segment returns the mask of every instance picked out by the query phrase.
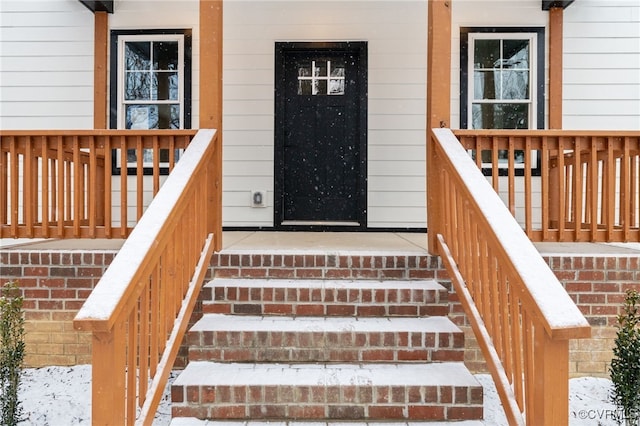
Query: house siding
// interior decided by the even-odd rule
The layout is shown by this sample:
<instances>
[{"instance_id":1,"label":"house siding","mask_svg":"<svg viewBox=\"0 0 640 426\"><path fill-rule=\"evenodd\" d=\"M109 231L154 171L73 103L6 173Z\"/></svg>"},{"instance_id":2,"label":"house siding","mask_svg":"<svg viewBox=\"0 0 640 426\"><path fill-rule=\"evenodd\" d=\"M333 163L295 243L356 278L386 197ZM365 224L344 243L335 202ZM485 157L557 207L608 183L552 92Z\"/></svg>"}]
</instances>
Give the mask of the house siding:
<instances>
[{"instance_id":1,"label":"house siding","mask_svg":"<svg viewBox=\"0 0 640 426\"><path fill-rule=\"evenodd\" d=\"M86 129L93 127L93 18L91 12L76 0L27 1L17 0L0 0L0 31L0 129Z\"/></svg>"},{"instance_id":2,"label":"house siding","mask_svg":"<svg viewBox=\"0 0 640 426\"><path fill-rule=\"evenodd\" d=\"M368 45L367 225L370 229L393 228L422 228L426 226L425 166L427 1L334 2L308 1L226 1L224 5L224 136L223 225L227 227L271 227L274 223L274 83L275 43L279 41L366 41ZM93 127L93 15L76 0L23 1L1 0L0 29L0 129L42 129L89 128ZM631 0L608 1L577 1L564 11L564 129L640 129L640 5ZM452 2L451 128L459 127L460 57L460 27L521 26L548 28L548 12L541 10L539 0L503 1L460 0ZM179 28L192 30L192 127L198 127L200 73L199 54L199 1L121 1L116 4L116 13L108 15L110 30ZM250 208L250 191L267 190L267 208ZM119 185L114 177L113 217L119 217ZM151 199L151 192L145 195L145 207ZM533 199L539 204L540 192L536 192ZM522 223L522 211L515 214Z\"/></svg>"},{"instance_id":3,"label":"house siding","mask_svg":"<svg viewBox=\"0 0 640 426\"><path fill-rule=\"evenodd\" d=\"M411 1L379 2L258 1L237 2L229 1L224 4L224 174L223 217L225 226L273 226L274 162L274 81L275 43L279 41L366 41L368 45L368 200L367 212L369 228L424 228L426 224L425 195L425 156L424 137L426 121L426 2ZM267 189L268 208L250 208L250 194L253 189Z\"/></svg>"},{"instance_id":4,"label":"house siding","mask_svg":"<svg viewBox=\"0 0 640 426\"><path fill-rule=\"evenodd\" d=\"M563 104L564 116L563 127L567 129L595 129L640 130L640 4L633 0L623 1L582 1L576 2L564 12L564 99Z\"/></svg>"}]
</instances>

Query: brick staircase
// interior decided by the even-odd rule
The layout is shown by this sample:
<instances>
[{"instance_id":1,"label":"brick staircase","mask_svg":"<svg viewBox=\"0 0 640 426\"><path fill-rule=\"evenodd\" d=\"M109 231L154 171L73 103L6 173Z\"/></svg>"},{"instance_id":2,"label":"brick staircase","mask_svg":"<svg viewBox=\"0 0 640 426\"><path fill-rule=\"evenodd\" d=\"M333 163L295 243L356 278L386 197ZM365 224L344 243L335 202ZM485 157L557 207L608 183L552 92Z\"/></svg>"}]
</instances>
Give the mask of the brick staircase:
<instances>
[{"instance_id":1,"label":"brick staircase","mask_svg":"<svg viewBox=\"0 0 640 426\"><path fill-rule=\"evenodd\" d=\"M464 334L445 316L449 310L446 289L435 281L425 280L374 281L370 280L325 280L232 279L218 278L206 285L203 294L211 296L202 303L203 316L188 332L189 363L172 386L172 426L207 425L227 421L255 424L262 422L314 423L363 422L408 423L427 422L429 426L448 421L466 425L482 425L482 388L464 366Z\"/></svg>"}]
</instances>

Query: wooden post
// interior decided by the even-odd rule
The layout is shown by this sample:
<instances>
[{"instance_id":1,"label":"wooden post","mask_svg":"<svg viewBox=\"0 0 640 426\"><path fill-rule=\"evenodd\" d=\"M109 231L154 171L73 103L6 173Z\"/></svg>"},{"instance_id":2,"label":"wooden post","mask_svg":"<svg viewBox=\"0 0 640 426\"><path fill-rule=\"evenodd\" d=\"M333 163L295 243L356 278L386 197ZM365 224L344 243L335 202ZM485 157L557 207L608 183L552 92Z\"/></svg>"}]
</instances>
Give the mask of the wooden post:
<instances>
[{"instance_id":1,"label":"wooden post","mask_svg":"<svg viewBox=\"0 0 640 426\"><path fill-rule=\"evenodd\" d=\"M562 129L563 111L562 112L563 88L563 8L551 8L549 11L549 129Z\"/></svg>"},{"instance_id":2,"label":"wooden post","mask_svg":"<svg viewBox=\"0 0 640 426\"><path fill-rule=\"evenodd\" d=\"M215 166L214 179L211 183L213 187L214 201L215 208L213 214L214 229L210 230L214 235L214 250L219 251L222 247L222 100L223 24L223 0L200 0L200 108L199 117L200 121L199 128L217 128L217 133L214 157L213 161Z\"/></svg>"},{"instance_id":3,"label":"wooden post","mask_svg":"<svg viewBox=\"0 0 640 426\"><path fill-rule=\"evenodd\" d=\"M563 117L562 107L563 95L562 91L563 81L563 8L551 8L549 11L549 125L549 129L561 129ZM559 227L559 216L564 213L560 211L560 197L565 195L560 193L559 186L559 180L563 171L558 167L551 167L549 179L549 215L550 223L544 225L551 228L555 228ZM559 150L557 153L558 161L563 152Z\"/></svg>"},{"instance_id":4,"label":"wooden post","mask_svg":"<svg viewBox=\"0 0 640 426\"><path fill-rule=\"evenodd\" d=\"M527 407L527 424L543 425L547 426L566 425L568 420L569 379L568 364L569 345L567 340L552 340L541 325L534 330L534 375L535 385L531 388L535 389L531 407Z\"/></svg>"},{"instance_id":5,"label":"wooden post","mask_svg":"<svg viewBox=\"0 0 640 426\"><path fill-rule=\"evenodd\" d=\"M124 424L126 399L125 392L125 359L126 349L124 345L125 334L122 321L118 321L113 332L93 332L92 349L92 425L113 425Z\"/></svg>"},{"instance_id":6,"label":"wooden post","mask_svg":"<svg viewBox=\"0 0 640 426\"><path fill-rule=\"evenodd\" d=\"M434 147L431 133L431 129L435 127L450 127L450 108L451 96L450 92L451 56L451 0L428 0L428 49L427 66L427 115L426 144L427 158L426 162L427 170L427 203L428 251L432 254L438 254L437 243L437 233L441 232L441 185L434 164Z\"/></svg>"},{"instance_id":7,"label":"wooden post","mask_svg":"<svg viewBox=\"0 0 640 426\"><path fill-rule=\"evenodd\" d=\"M107 12L98 12L97 10L94 14L94 129L106 129L107 115L106 111L107 105L107 81L108 35L108 16Z\"/></svg>"}]
</instances>

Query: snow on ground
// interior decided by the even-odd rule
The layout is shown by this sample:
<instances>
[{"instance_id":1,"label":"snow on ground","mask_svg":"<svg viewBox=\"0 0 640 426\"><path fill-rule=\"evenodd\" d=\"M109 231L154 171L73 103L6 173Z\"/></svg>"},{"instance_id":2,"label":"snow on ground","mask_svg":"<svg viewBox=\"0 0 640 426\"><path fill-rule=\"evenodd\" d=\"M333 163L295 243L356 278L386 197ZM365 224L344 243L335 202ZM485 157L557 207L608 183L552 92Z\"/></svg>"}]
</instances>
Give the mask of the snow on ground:
<instances>
[{"instance_id":1,"label":"snow on ground","mask_svg":"<svg viewBox=\"0 0 640 426\"><path fill-rule=\"evenodd\" d=\"M87 365L70 367L45 367L37 369L24 369L18 396L22 403L24 420L19 425L59 426L90 425L91 388L90 384L91 368ZM570 380L570 407L569 420L571 426L615 426L615 407L609 400L609 393L611 389L611 381L607 379L584 377ZM489 426L500 426L507 425L494 385L489 375L479 374L475 376L484 388L484 423ZM169 426L170 418L169 387L166 388L154 426ZM177 374L172 374L170 378L171 383Z\"/></svg>"}]
</instances>

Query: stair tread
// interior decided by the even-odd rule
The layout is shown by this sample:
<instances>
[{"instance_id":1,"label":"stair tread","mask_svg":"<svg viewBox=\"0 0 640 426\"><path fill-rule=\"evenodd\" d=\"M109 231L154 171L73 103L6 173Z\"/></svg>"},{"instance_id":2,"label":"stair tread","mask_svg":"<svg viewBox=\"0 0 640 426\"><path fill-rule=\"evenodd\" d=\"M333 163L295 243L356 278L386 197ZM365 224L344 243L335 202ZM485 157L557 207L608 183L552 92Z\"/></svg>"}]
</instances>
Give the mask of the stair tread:
<instances>
[{"instance_id":1,"label":"stair tread","mask_svg":"<svg viewBox=\"0 0 640 426\"><path fill-rule=\"evenodd\" d=\"M400 331L413 332L433 332L458 333L462 331L448 318L440 316L424 317L306 317L241 316L222 314L206 314L190 329L194 332L209 331L277 331L324 332L396 332Z\"/></svg>"},{"instance_id":2,"label":"stair tread","mask_svg":"<svg viewBox=\"0 0 640 426\"><path fill-rule=\"evenodd\" d=\"M192 361L174 382L173 386L217 386L252 385L323 386L360 385L383 386L464 386L477 387L481 386L474 376L469 372L462 362L450 362L423 364L319 364L240 363L218 363L206 361Z\"/></svg>"},{"instance_id":3,"label":"stair tread","mask_svg":"<svg viewBox=\"0 0 640 426\"><path fill-rule=\"evenodd\" d=\"M484 426L485 422L478 420L467 420L451 422L443 421L426 422L416 421L412 421L408 422L404 421L360 421L338 422L310 421L228 421L202 420L191 417L177 417L171 421L170 426L356 426L354 425L363 426Z\"/></svg>"},{"instance_id":4,"label":"stair tread","mask_svg":"<svg viewBox=\"0 0 640 426\"><path fill-rule=\"evenodd\" d=\"M386 280L382 281L370 280L343 280L321 279L253 279L231 278L216 278L205 284L206 287L231 286L236 287L259 288L308 288L312 289L321 288L349 288L382 289L386 288L399 289L440 290L445 290L445 287L434 280Z\"/></svg>"}]
</instances>

